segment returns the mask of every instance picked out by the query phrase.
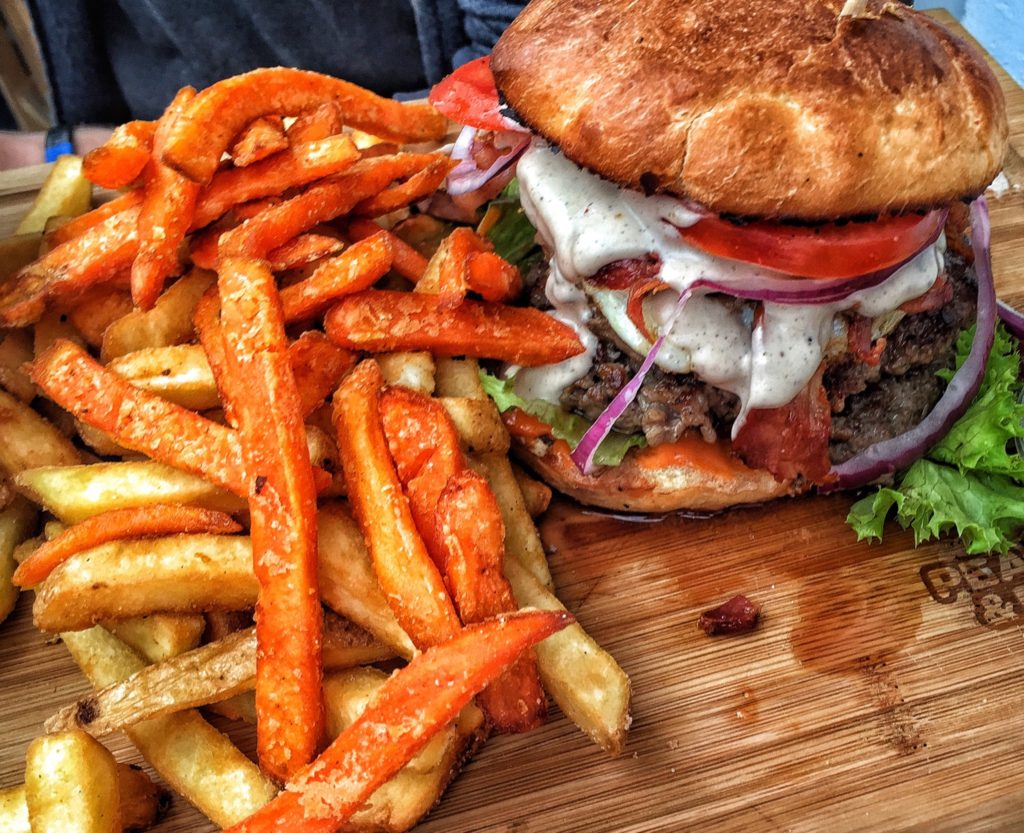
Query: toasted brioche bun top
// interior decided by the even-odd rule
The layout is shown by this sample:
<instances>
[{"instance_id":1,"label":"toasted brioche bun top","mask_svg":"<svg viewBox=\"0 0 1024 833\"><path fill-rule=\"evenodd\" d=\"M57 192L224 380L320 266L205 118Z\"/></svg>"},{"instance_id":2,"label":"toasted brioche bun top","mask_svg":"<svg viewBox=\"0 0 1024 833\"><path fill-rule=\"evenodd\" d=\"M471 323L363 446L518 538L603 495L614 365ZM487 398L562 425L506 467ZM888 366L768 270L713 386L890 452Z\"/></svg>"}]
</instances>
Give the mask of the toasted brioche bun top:
<instances>
[{"instance_id":1,"label":"toasted brioche bun top","mask_svg":"<svg viewBox=\"0 0 1024 833\"><path fill-rule=\"evenodd\" d=\"M559 146L571 160L625 187L690 197L719 213L815 221L931 208L980 193L999 171L1008 136L1005 106L996 78L977 52L928 18L896 2L868 0L862 17L840 16L844 0L532 0L499 40L490 63L500 92L528 126Z\"/></svg>"}]
</instances>

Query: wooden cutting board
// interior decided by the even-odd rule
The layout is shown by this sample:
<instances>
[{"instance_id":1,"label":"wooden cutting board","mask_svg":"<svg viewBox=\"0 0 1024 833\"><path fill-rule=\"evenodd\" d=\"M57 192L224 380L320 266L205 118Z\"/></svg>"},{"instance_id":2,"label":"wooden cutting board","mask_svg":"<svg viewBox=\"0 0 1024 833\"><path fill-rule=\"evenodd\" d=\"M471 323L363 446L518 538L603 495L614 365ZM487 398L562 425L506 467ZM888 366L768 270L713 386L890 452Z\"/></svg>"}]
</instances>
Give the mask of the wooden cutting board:
<instances>
[{"instance_id":1,"label":"wooden cutting board","mask_svg":"<svg viewBox=\"0 0 1024 833\"><path fill-rule=\"evenodd\" d=\"M544 728L527 736L493 739L464 771L419 831L530 833L678 831L919 831L957 833L1024 830L1024 554L969 558L951 541L914 549L911 536L890 529L884 545L859 544L843 522L850 497L795 499L702 519L677 516L627 522L558 501L541 523L559 593L590 633L616 656L633 680L635 718L626 754L616 760L605 756L556 712ZM0 627L0 786L21 781L25 748L50 713L88 688L61 645L48 643L31 627L29 598L23 598L13 618ZM997 67L1010 106L1012 147L1006 169L1011 189L991 198L996 278L1001 296L1024 307L1024 93ZM763 624L745 636L708 638L695 626L699 613L739 592L764 605ZM0 221L15 217L40 180L38 171L0 176ZM159 833L212 830L196 812L178 799ZM110 742L121 758L137 760L120 736ZM961 32L947 14L937 17ZM251 747L251 733L237 739Z\"/></svg>"}]
</instances>

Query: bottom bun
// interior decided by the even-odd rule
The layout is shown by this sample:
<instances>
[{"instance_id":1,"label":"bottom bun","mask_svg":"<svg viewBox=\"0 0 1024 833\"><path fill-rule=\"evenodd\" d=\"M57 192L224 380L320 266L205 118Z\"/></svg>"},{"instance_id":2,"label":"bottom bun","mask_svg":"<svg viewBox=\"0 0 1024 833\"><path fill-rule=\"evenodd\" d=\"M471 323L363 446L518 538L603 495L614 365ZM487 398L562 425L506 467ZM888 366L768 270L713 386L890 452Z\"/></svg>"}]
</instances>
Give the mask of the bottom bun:
<instances>
[{"instance_id":1,"label":"bottom bun","mask_svg":"<svg viewBox=\"0 0 1024 833\"><path fill-rule=\"evenodd\" d=\"M679 510L710 511L763 502L780 497L798 494L801 490L792 483L778 481L766 471L750 469L730 454L726 446L708 444L699 439L648 449L632 449L618 466L605 468L595 475L584 475L572 461L566 443L513 437L513 443L518 457L552 487L582 503L620 511L649 513Z\"/></svg>"}]
</instances>

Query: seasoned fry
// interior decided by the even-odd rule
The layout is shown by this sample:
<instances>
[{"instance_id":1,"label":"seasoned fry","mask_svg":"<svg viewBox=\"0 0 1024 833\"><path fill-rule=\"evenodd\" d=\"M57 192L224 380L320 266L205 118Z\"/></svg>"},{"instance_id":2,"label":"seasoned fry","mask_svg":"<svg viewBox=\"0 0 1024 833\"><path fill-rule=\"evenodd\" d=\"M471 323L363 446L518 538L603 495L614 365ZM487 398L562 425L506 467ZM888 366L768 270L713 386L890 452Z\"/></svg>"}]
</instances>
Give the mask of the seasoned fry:
<instances>
[{"instance_id":1,"label":"seasoned fry","mask_svg":"<svg viewBox=\"0 0 1024 833\"><path fill-rule=\"evenodd\" d=\"M458 432L460 442L466 452L471 454L486 453L507 454L510 443L508 433L492 400L488 399L475 399L464 397L439 397L438 401L450 417Z\"/></svg>"},{"instance_id":2,"label":"seasoned fry","mask_svg":"<svg viewBox=\"0 0 1024 833\"><path fill-rule=\"evenodd\" d=\"M309 278L281 290L280 296L285 318L289 322L302 320L320 313L339 297L369 288L392 267L392 252L389 237L382 233L356 243L342 254L322 263Z\"/></svg>"},{"instance_id":3,"label":"seasoned fry","mask_svg":"<svg viewBox=\"0 0 1024 833\"><path fill-rule=\"evenodd\" d=\"M502 572L504 557L504 531L499 507L484 478L472 471L463 470L450 478L436 504L436 521L439 532L438 546L444 551L445 577L463 624L477 623L494 616L517 610L511 587ZM532 653L524 653L496 680L479 694L479 703L495 730L504 733L526 732L542 723L546 715L546 699L538 673L536 660Z\"/></svg>"},{"instance_id":4,"label":"seasoned fry","mask_svg":"<svg viewBox=\"0 0 1024 833\"><path fill-rule=\"evenodd\" d=\"M181 265L179 250L186 234L191 226L200 189L197 184L163 163L160 158L169 133L185 108L196 94L192 87L182 87L158 121L153 141L153 158L148 164L145 175L144 195L138 219L138 254L131 267L131 289L133 301L141 310L151 309L162 291L167 278L180 272Z\"/></svg>"},{"instance_id":5,"label":"seasoned fry","mask_svg":"<svg viewBox=\"0 0 1024 833\"><path fill-rule=\"evenodd\" d=\"M252 571L252 548L247 536L183 535L142 540L116 541L85 551L63 563L37 588L33 616L37 628L49 632L82 630L101 620L131 617L157 612L194 612L206 610L241 610L251 608L256 602L257 584Z\"/></svg>"},{"instance_id":6,"label":"seasoned fry","mask_svg":"<svg viewBox=\"0 0 1024 833\"><path fill-rule=\"evenodd\" d=\"M144 349L120 356L110 361L106 367L137 387L157 395L180 406L194 410L205 410L219 407L221 403L215 380L205 353L201 346L188 344Z\"/></svg>"},{"instance_id":7,"label":"seasoned fry","mask_svg":"<svg viewBox=\"0 0 1024 833\"><path fill-rule=\"evenodd\" d=\"M229 169L219 172L200 195L193 221L193 229L202 228L225 214L234 206L264 197L283 193L291 189L343 171L359 159L359 155L349 136L337 135L296 145L266 160L243 169Z\"/></svg>"},{"instance_id":8,"label":"seasoned fry","mask_svg":"<svg viewBox=\"0 0 1024 833\"><path fill-rule=\"evenodd\" d=\"M344 125L343 115L339 106L334 101L327 101L313 109L300 114L286 131L288 139L293 144L316 141L341 132Z\"/></svg>"},{"instance_id":9,"label":"seasoned fry","mask_svg":"<svg viewBox=\"0 0 1024 833\"><path fill-rule=\"evenodd\" d=\"M26 330L13 330L6 333L0 340L0 385L23 403L29 404L36 395L35 387L23 369L23 365L31 360L33 356L32 340Z\"/></svg>"},{"instance_id":10,"label":"seasoned fry","mask_svg":"<svg viewBox=\"0 0 1024 833\"><path fill-rule=\"evenodd\" d=\"M61 433L34 410L8 394L0 390L0 422L4 427L3 441L0 445L0 471L12 475L41 466L72 465L80 461L79 453Z\"/></svg>"},{"instance_id":11,"label":"seasoned fry","mask_svg":"<svg viewBox=\"0 0 1024 833\"><path fill-rule=\"evenodd\" d=\"M71 323L91 347L97 348L102 345L105 331L111 324L132 312L133 308L130 292L113 285L101 285L92 288L64 306Z\"/></svg>"},{"instance_id":12,"label":"seasoned fry","mask_svg":"<svg viewBox=\"0 0 1024 833\"><path fill-rule=\"evenodd\" d=\"M193 335L192 316L196 306L203 294L215 281L215 274L196 268L171 285L159 298L153 308L147 311L136 310L110 325L104 333L101 355L104 362L121 355L141 349L174 345L190 341Z\"/></svg>"},{"instance_id":13,"label":"seasoned fry","mask_svg":"<svg viewBox=\"0 0 1024 833\"><path fill-rule=\"evenodd\" d=\"M353 513L367 541L379 582L401 626L420 649L448 641L459 629L459 621L440 575L421 538L394 468L382 428L378 398L384 381L375 362L366 359L349 375L334 396L333 419Z\"/></svg>"},{"instance_id":14,"label":"seasoned fry","mask_svg":"<svg viewBox=\"0 0 1024 833\"><path fill-rule=\"evenodd\" d=\"M490 243L478 235L471 228L459 227L453 230L442 242L428 262L422 279L417 283L415 292L438 295L442 309L452 309L462 303L469 288L469 264L476 255L489 251L491 247Z\"/></svg>"},{"instance_id":15,"label":"seasoned fry","mask_svg":"<svg viewBox=\"0 0 1024 833\"><path fill-rule=\"evenodd\" d=\"M51 230L46 231L44 239L46 246L50 249L75 238L107 219L130 208L140 207L143 197L143 189L135 189L124 193L90 211L73 218L67 218L66 222Z\"/></svg>"},{"instance_id":16,"label":"seasoned fry","mask_svg":"<svg viewBox=\"0 0 1024 833\"><path fill-rule=\"evenodd\" d=\"M123 508L147 506L162 503L174 503L199 506L231 513L240 511L246 507L244 499L214 486L201 478L153 461L127 461L112 463L97 463L89 465L51 466L28 469L15 477L15 485L20 492L67 523L77 523L100 513Z\"/></svg>"},{"instance_id":17,"label":"seasoned fry","mask_svg":"<svg viewBox=\"0 0 1024 833\"><path fill-rule=\"evenodd\" d=\"M340 735L317 760L268 805L243 822L230 829L230 833L255 833L300 827L308 833L333 831L353 814L369 796L399 770L428 743L433 735L457 716L473 695L496 677L528 647L573 622L570 614L523 612L467 628L445 644L419 655L382 685L363 714ZM384 731L389 741L385 746L378 741Z\"/></svg>"},{"instance_id":18,"label":"seasoned fry","mask_svg":"<svg viewBox=\"0 0 1024 833\"><path fill-rule=\"evenodd\" d=\"M64 833L120 833L121 823L117 765L110 752L87 734L77 730L37 737L27 749L25 791L31 828L36 831L60 831Z\"/></svg>"},{"instance_id":19,"label":"seasoned fry","mask_svg":"<svg viewBox=\"0 0 1024 833\"><path fill-rule=\"evenodd\" d=\"M138 230L139 208L133 207L110 216L78 236L56 247L15 274L0 287L0 326L27 326L39 319L51 299L68 295L109 280L130 266L138 251Z\"/></svg>"},{"instance_id":20,"label":"seasoned fry","mask_svg":"<svg viewBox=\"0 0 1024 833\"><path fill-rule=\"evenodd\" d=\"M364 628L403 657L411 657L415 652L414 645L398 623L377 580L366 544L356 524L341 503L327 503L321 507L318 519L319 581L321 598L328 607Z\"/></svg>"},{"instance_id":21,"label":"seasoned fry","mask_svg":"<svg viewBox=\"0 0 1024 833\"><path fill-rule=\"evenodd\" d=\"M181 794L219 826L226 827L250 815L272 798L277 791L274 785L260 773L257 767L224 736L203 720L197 712L189 710L137 724L127 730L129 738L147 761L175 791ZM100 627L86 631L64 634L63 641L94 687L101 687L125 678L144 667L144 661L120 641Z\"/></svg>"},{"instance_id":22,"label":"seasoned fry","mask_svg":"<svg viewBox=\"0 0 1024 833\"><path fill-rule=\"evenodd\" d=\"M552 491L550 487L525 472L518 466L513 464L512 469L516 482L522 494L526 509L530 516L535 518L544 513L549 507L552 497Z\"/></svg>"},{"instance_id":23,"label":"seasoned fry","mask_svg":"<svg viewBox=\"0 0 1024 833\"><path fill-rule=\"evenodd\" d=\"M19 587L33 587L41 582L59 565L77 553L113 541L182 534L228 534L240 532L242 527L226 514L206 509L169 504L155 504L144 508L122 509L104 513L67 529L54 539L50 540L19 565L13 580Z\"/></svg>"},{"instance_id":24,"label":"seasoned fry","mask_svg":"<svg viewBox=\"0 0 1024 833\"><path fill-rule=\"evenodd\" d=\"M265 258L269 252L318 224L347 213L361 200L378 193L394 180L413 175L443 156L436 154L398 154L359 161L344 172L327 178L308 187L305 191L278 205L273 206L220 236L219 247L220 256L240 256Z\"/></svg>"},{"instance_id":25,"label":"seasoned fry","mask_svg":"<svg viewBox=\"0 0 1024 833\"><path fill-rule=\"evenodd\" d=\"M82 174L82 159L74 155L63 155L58 158L39 191L31 207L15 231L15 235L42 232L48 219L57 216L77 216L89 210L91 198L91 185Z\"/></svg>"},{"instance_id":26,"label":"seasoned fry","mask_svg":"<svg viewBox=\"0 0 1024 833\"><path fill-rule=\"evenodd\" d=\"M325 317L326 331L335 343L347 348L375 352L390 352L398 350L428 350L440 356L466 356L495 359L525 366L542 365L565 360L582 352L583 346L572 329L538 310L466 300L454 309L442 309L437 296L381 290L368 290L340 299Z\"/></svg>"},{"instance_id":27,"label":"seasoned fry","mask_svg":"<svg viewBox=\"0 0 1024 833\"><path fill-rule=\"evenodd\" d=\"M435 192L455 165L454 160L443 158L435 160L404 182L392 186L378 194L363 200L353 208L356 214L367 217L378 217L406 207Z\"/></svg>"},{"instance_id":28,"label":"seasoned fry","mask_svg":"<svg viewBox=\"0 0 1024 833\"><path fill-rule=\"evenodd\" d=\"M545 688L566 715L601 747L614 756L621 753L631 720L629 712L631 691L629 678L610 655L603 649L576 622L554 637L536 646L538 665ZM561 602L522 566L513 559L506 559L504 569L519 605L553 611L565 609Z\"/></svg>"},{"instance_id":29,"label":"seasoned fry","mask_svg":"<svg viewBox=\"0 0 1024 833\"><path fill-rule=\"evenodd\" d=\"M323 233L309 232L299 236L272 251L267 255L273 272L281 272L299 268L336 254L344 249L346 243L338 237Z\"/></svg>"},{"instance_id":30,"label":"seasoned fry","mask_svg":"<svg viewBox=\"0 0 1024 833\"><path fill-rule=\"evenodd\" d=\"M60 313L56 310L49 310L42 316L33 329L33 352L35 357L39 356L58 340L66 340L83 347L86 342L70 321L67 315Z\"/></svg>"},{"instance_id":31,"label":"seasoned fry","mask_svg":"<svg viewBox=\"0 0 1024 833\"><path fill-rule=\"evenodd\" d=\"M405 387L428 396L434 393L434 359L429 352L403 352L378 355L376 359L385 380L389 385Z\"/></svg>"},{"instance_id":32,"label":"seasoned fry","mask_svg":"<svg viewBox=\"0 0 1024 833\"><path fill-rule=\"evenodd\" d=\"M323 713L321 649L322 615L318 595L317 567L316 494L302 419L302 407L288 355L283 313L272 273L264 262L230 258L222 260L218 283L222 304L222 324L225 340L245 384L232 391L232 408L237 417L247 462L256 479L249 500L254 570L260 587L256 618L259 649L256 683L257 739L261 768L282 781L291 778L315 756L323 736Z\"/></svg>"},{"instance_id":33,"label":"seasoned fry","mask_svg":"<svg viewBox=\"0 0 1024 833\"><path fill-rule=\"evenodd\" d=\"M268 115L256 119L246 127L231 148L230 155L235 166L242 167L250 165L287 148L289 144L280 116Z\"/></svg>"},{"instance_id":34,"label":"seasoned fry","mask_svg":"<svg viewBox=\"0 0 1024 833\"><path fill-rule=\"evenodd\" d=\"M11 504L0 512L0 622L4 621L14 608L19 596L19 591L12 581L12 576L17 565L14 556L15 549L30 535L35 527L37 515L35 508L22 499L15 499Z\"/></svg>"},{"instance_id":35,"label":"seasoned fry","mask_svg":"<svg viewBox=\"0 0 1024 833\"><path fill-rule=\"evenodd\" d=\"M82 162L83 175L94 184L111 189L118 189L128 186L139 177L152 155L155 130L157 126L155 122L136 120L117 126L105 144L88 152Z\"/></svg>"},{"instance_id":36,"label":"seasoned fry","mask_svg":"<svg viewBox=\"0 0 1024 833\"><path fill-rule=\"evenodd\" d=\"M382 229L375 221L363 219L355 219L350 222L348 228L349 234L353 241L361 240L383 232L388 236L391 244L393 259L392 268L402 276L414 282L420 281L427 267L427 259L415 249L392 232Z\"/></svg>"},{"instance_id":37,"label":"seasoned fry","mask_svg":"<svg viewBox=\"0 0 1024 833\"><path fill-rule=\"evenodd\" d=\"M199 614L171 614L157 613L149 615L114 621L104 621L100 624L112 634L150 662L162 662L199 646L205 627L204 617Z\"/></svg>"},{"instance_id":38,"label":"seasoned fry","mask_svg":"<svg viewBox=\"0 0 1024 833\"><path fill-rule=\"evenodd\" d=\"M447 128L447 120L426 103L403 104L381 97L350 83L312 72L285 68L259 69L218 82L199 94L173 129L164 151L164 161L197 182L206 183L212 178L223 153L227 150L231 141L245 125L266 114L292 115L310 110L328 101L334 102L340 109L344 123L389 140L402 141L422 141L443 138Z\"/></svg>"},{"instance_id":39,"label":"seasoned fry","mask_svg":"<svg viewBox=\"0 0 1024 833\"><path fill-rule=\"evenodd\" d=\"M324 400L335 390L342 379L356 364L356 355L335 345L323 334L318 331L307 331L288 347L288 360L295 378L302 415L308 416L323 404Z\"/></svg>"}]
</instances>

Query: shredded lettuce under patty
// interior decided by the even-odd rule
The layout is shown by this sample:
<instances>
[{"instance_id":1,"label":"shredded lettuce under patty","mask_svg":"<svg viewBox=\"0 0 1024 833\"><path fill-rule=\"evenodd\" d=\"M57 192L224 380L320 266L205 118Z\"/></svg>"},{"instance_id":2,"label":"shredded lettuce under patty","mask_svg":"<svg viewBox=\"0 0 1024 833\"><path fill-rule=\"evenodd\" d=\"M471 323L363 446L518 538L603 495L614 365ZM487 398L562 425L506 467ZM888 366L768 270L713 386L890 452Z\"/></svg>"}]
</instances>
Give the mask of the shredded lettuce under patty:
<instances>
[{"instance_id":1,"label":"shredded lettuce under patty","mask_svg":"<svg viewBox=\"0 0 1024 833\"><path fill-rule=\"evenodd\" d=\"M885 521L895 506L897 522L905 529L913 528L916 544L955 530L962 540L967 553L1007 552L1017 541L1018 534L1024 523L1024 460L1016 447L1015 438L1024 437L1024 406L1021 402L1020 361L1016 341L999 325L980 390L970 406L945 437L902 475L894 488L884 487L854 504L846 520L861 539L882 538ZM973 328L961 334L956 345L958 368L965 360L973 338ZM948 380L954 372L949 369L941 374Z\"/></svg>"},{"instance_id":2,"label":"shredded lettuce under patty","mask_svg":"<svg viewBox=\"0 0 1024 833\"><path fill-rule=\"evenodd\" d=\"M515 393L513 379L502 380L481 370L480 377L484 389L502 413L515 406L550 425L555 438L565 440L574 450L592 423L584 418L566 411L552 403L539 400L526 400ZM595 463L602 466L618 466L631 448L646 446L646 438L641 434L626 434L613 433L608 435L598 448L594 458Z\"/></svg>"}]
</instances>

